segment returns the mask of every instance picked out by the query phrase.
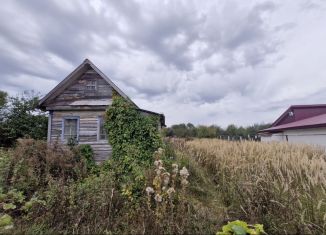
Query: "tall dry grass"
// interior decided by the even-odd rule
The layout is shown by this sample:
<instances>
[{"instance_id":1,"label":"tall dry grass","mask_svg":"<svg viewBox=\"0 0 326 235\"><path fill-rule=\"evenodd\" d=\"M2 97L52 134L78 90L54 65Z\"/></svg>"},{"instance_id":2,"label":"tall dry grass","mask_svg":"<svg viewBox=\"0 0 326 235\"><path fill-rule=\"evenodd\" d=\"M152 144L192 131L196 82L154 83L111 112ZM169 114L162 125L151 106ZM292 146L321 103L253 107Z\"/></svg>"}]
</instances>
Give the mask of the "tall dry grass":
<instances>
[{"instance_id":1,"label":"tall dry grass","mask_svg":"<svg viewBox=\"0 0 326 235\"><path fill-rule=\"evenodd\" d=\"M326 234L326 158L323 150L308 146L292 145L281 143L239 142L229 142L220 140L204 139L197 139L190 141L176 140L172 142L179 151L195 160L208 171L218 187L218 191L216 195L227 209L226 220L242 219L252 223L263 223L270 234Z\"/></svg>"}]
</instances>

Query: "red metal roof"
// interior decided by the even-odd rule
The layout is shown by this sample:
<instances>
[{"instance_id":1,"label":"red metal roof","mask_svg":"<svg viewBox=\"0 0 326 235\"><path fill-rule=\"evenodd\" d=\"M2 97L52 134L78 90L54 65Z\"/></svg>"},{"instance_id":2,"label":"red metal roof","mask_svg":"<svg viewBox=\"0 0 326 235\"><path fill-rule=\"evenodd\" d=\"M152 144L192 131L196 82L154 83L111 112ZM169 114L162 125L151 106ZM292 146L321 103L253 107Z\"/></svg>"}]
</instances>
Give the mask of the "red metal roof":
<instances>
[{"instance_id":1,"label":"red metal roof","mask_svg":"<svg viewBox=\"0 0 326 235\"><path fill-rule=\"evenodd\" d=\"M294 105L289 107L271 126L272 127L259 131L262 132L266 132L273 133L278 132L289 129L299 129L326 126L326 104L318 104L316 105Z\"/></svg>"},{"instance_id":2,"label":"red metal roof","mask_svg":"<svg viewBox=\"0 0 326 235\"><path fill-rule=\"evenodd\" d=\"M292 122L297 121L311 117L326 113L326 104L317 104L313 105L293 105L288 108L272 125L272 127L275 126L281 125ZM289 112L293 112L294 116L288 116Z\"/></svg>"}]
</instances>

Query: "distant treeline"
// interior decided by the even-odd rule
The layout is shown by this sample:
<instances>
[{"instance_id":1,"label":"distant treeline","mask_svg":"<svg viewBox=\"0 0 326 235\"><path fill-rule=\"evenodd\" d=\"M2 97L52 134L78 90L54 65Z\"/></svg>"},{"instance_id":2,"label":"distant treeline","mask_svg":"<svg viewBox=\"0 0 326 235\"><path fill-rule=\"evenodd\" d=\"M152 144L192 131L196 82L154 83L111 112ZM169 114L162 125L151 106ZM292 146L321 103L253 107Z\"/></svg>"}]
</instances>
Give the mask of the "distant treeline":
<instances>
[{"instance_id":1,"label":"distant treeline","mask_svg":"<svg viewBox=\"0 0 326 235\"><path fill-rule=\"evenodd\" d=\"M216 125L212 125L208 126L202 125L195 126L191 123L186 124L179 124L173 125L164 129L164 135L168 137L172 137L189 138L193 137L200 138L216 138L233 140L244 139L258 139L257 132L270 126L270 124L256 124L246 127L241 127L243 126L238 127L232 124L225 129L220 127Z\"/></svg>"}]
</instances>

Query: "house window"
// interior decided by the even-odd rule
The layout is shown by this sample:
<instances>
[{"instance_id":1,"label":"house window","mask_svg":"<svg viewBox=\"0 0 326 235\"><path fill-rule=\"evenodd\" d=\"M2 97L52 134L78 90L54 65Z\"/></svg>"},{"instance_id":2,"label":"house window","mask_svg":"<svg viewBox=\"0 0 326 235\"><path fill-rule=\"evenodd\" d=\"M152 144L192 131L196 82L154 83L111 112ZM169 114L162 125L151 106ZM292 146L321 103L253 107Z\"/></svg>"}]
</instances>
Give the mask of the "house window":
<instances>
[{"instance_id":1,"label":"house window","mask_svg":"<svg viewBox=\"0 0 326 235\"><path fill-rule=\"evenodd\" d=\"M107 140L107 133L104 125L105 123L104 118L103 116L99 116L98 119L98 140Z\"/></svg>"},{"instance_id":2,"label":"house window","mask_svg":"<svg viewBox=\"0 0 326 235\"><path fill-rule=\"evenodd\" d=\"M63 140L67 141L68 142L76 142L78 141L79 133L79 118L77 117L65 117L63 120Z\"/></svg>"},{"instance_id":3,"label":"house window","mask_svg":"<svg viewBox=\"0 0 326 235\"><path fill-rule=\"evenodd\" d=\"M97 86L97 82L95 81L88 81L86 86L86 90L91 91L92 91L96 90Z\"/></svg>"}]
</instances>

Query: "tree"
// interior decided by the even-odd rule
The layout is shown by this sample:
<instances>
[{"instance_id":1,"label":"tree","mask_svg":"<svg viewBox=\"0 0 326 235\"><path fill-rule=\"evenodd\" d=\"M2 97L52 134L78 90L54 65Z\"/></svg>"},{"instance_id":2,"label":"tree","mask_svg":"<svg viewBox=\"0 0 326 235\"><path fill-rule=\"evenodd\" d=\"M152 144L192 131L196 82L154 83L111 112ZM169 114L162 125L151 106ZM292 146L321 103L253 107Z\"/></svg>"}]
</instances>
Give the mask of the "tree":
<instances>
[{"instance_id":1,"label":"tree","mask_svg":"<svg viewBox=\"0 0 326 235\"><path fill-rule=\"evenodd\" d=\"M7 98L5 104L1 107L0 114L0 147L11 147L15 142L19 138L24 138L45 139L47 135L47 118L46 113L41 111L37 107L39 99L39 96L33 92L24 92L23 96L11 97ZM1 91L0 94L4 94Z\"/></svg>"},{"instance_id":2,"label":"tree","mask_svg":"<svg viewBox=\"0 0 326 235\"><path fill-rule=\"evenodd\" d=\"M237 134L237 127L235 125L231 124L227 127L226 131L226 135L231 136L236 136Z\"/></svg>"},{"instance_id":3,"label":"tree","mask_svg":"<svg viewBox=\"0 0 326 235\"><path fill-rule=\"evenodd\" d=\"M171 128L173 132L173 134L174 136L183 138L188 136L187 126L184 124L178 124L176 125L172 125Z\"/></svg>"},{"instance_id":4,"label":"tree","mask_svg":"<svg viewBox=\"0 0 326 235\"><path fill-rule=\"evenodd\" d=\"M196 128L192 123L188 123L187 126L187 133L188 137L195 137L197 133L196 132Z\"/></svg>"},{"instance_id":5,"label":"tree","mask_svg":"<svg viewBox=\"0 0 326 235\"><path fill-rule=\"evenodd\" d=\"M0 90L0 109L5 106L5 105L7 101L7 97L9 95L5 92Z\"/></svg>"}]
</instances>

